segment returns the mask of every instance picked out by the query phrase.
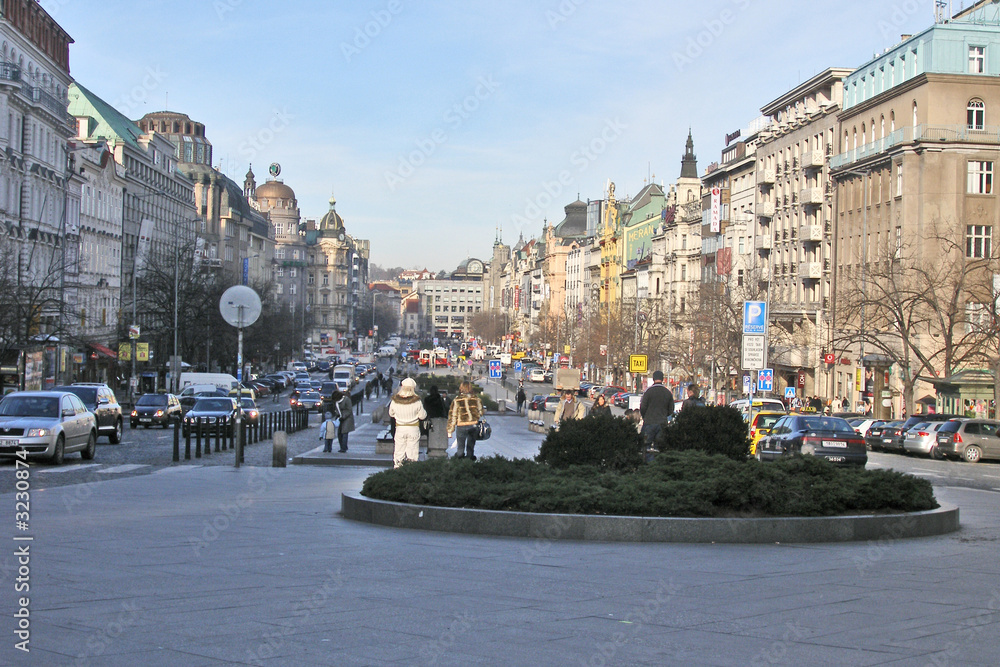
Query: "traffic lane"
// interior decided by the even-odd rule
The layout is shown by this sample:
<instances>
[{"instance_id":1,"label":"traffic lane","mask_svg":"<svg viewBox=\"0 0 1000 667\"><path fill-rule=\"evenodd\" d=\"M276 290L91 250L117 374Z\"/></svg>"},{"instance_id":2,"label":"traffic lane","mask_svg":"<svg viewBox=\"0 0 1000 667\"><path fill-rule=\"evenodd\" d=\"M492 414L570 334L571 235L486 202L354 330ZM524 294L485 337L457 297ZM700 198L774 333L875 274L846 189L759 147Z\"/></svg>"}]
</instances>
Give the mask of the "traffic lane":
<instances>
[{"instance_id":1,"label":"traffic lane","mask_svg":"<svg viewBox=\"0 0 1000 667\"><path fill-rule=\"evenodd\" d=\"M869 451L867 469L889 469L909 474L926 479L936 486L955 486L996 492L1000 490L1000 462L988 460L973 464L962 461L940 460L909 455Z\"/></svg>"}]
</instances>

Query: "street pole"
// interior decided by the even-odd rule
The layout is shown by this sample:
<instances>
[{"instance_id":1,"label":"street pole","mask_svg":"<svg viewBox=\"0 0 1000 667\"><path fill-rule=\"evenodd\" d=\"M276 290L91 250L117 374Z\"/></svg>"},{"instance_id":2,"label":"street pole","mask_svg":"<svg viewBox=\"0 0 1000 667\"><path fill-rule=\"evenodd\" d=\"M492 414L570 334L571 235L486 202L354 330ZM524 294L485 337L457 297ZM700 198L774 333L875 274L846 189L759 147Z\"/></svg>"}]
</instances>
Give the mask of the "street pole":
<instances>
[{"instance_id":1,"label":"street pole","mask_svg":"<svg viewBox=\"0 0 1000 667\"><path fill-rule=\"evenodd\" d=\"M243 328L242 326L244 305L238 307L239 314L238 341L238 352L237 359L238 363L237 376L238 381L237 392L237 407L235 429L235 440L236 442L234 467L240 468L243 448L241 423L242 409L242 395L243 379L242 375L243 365Z\"/></svg>"},{"instance_id":2,"label":"street pole","mask_svg":"<svg viewBox=\"0 0 1000 667\"><path fill-rule=\"evenodd\" d=\"M170 392L176 394L179 386L179 378L180 362L178 358L178 318L179 288L179 247L178 231L175 229L174 280L173 345L173 358L171 364L171 381Z\"/></svg>"}]
</instances>

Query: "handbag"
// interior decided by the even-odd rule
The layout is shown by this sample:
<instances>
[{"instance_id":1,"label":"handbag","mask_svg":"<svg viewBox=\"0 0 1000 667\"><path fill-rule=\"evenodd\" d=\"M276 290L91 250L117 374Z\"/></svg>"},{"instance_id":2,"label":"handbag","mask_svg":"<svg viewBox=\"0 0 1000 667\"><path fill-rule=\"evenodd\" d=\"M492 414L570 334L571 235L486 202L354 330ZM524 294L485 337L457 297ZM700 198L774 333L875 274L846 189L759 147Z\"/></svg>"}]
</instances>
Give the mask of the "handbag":
<instances>
[{"instance_id":1,"label":"handbag","mask_svg":"<svg viewBox=\"0 0 1000 667\"><path fill-rule=\"evenodd\" d=\"M475 426L475 439L478 441L487 440L491 437L492 429L488 422L484 418L480 418Z\"/></svg>"}]
</instances>

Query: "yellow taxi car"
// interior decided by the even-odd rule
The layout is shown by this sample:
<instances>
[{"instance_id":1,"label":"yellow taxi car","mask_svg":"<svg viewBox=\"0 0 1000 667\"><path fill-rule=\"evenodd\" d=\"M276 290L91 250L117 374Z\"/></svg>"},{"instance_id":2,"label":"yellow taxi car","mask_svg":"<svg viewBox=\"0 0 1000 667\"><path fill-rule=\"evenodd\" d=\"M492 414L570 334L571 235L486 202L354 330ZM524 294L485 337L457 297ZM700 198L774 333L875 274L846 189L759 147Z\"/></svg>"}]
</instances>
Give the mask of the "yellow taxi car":
<instances>
[{"instance_id":1,"label":"yellow taxi car","mask_svg":"<svg viewBox=\"0 0 1000 667\"><path fill-rule=\"evenodd\" d=\"M765 410L753 413L753 420L750 425L751 452L751 456L756 455L756 448L758 443L762 437L770 433L771 428L778 419L788 414L783 411L773 411Z\"/></svg>"}]
</instances>

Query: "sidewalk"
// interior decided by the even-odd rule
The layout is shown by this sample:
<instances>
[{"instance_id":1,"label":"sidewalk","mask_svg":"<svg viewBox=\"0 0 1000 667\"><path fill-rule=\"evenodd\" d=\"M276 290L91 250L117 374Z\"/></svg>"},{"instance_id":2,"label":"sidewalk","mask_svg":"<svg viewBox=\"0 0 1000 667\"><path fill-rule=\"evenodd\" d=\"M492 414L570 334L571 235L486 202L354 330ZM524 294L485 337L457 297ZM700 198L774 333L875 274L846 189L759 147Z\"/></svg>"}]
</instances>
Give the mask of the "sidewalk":
<instances>
[{"instance_id":1,"label":"sidewalk","mask_svg":"<svg viewBox=\"0 0 1000 667\"><path fill-rule=\"evenodd\" d=\"M0 646L0 665L306 665L1000 665L1000 561L995 550L1000 537L1000 493L937 487L938 500L961 506L963 530L947 536L912 540L886 539L867 544L681 545L569 542L545 538L512 539L388 529L340 518L340 493L357 490L375 468L296 465L284 469L185 465L165 468L152 474L32 493L29 531L14 531L14 494L0 496L8 510L7 541L0 563L7 584L0 599L7 639ZM525 417L492 417L493 437L477 446L477 454L532 455L542 435L528 433ZM15 614L20 596L30 597L30 654L14 650ZM18 562L14 549L29 545L30 563ZM14 592L17 576L28 577L30 591ZM315 426L291 437L318 437ZM361 448L361 437L352 433L351 449ZM14 543L14 535L34 540Z\"/></svg>"}]
</instances>

